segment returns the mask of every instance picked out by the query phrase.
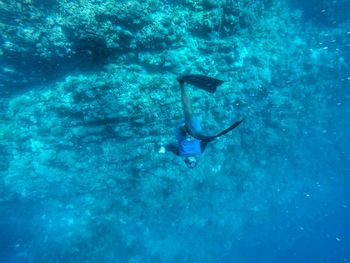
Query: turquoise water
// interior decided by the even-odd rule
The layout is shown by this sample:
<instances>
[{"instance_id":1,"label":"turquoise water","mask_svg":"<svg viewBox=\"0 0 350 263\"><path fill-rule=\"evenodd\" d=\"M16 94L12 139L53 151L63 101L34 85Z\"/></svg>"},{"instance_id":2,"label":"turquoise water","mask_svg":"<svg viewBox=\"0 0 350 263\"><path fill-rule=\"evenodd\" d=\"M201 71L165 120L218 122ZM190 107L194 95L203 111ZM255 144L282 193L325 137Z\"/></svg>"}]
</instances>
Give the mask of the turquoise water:
<instances>
[{"instance_id":1,"label":"turquoise water","mask_svg":"<svg viewBox=\"0 0 350 263\"><path fill-rule=\"evenodd\" d=\"M350 7L348 1L238 1L186 0L106 1L21 0L13 2L3 0L0 4L0 96L0 262L18 263L27 262L233 262L348 262L350 258L350 150L350 64ZM185 85L192 101L195 115L201 117L203 131L213 135L242 117L246 120L232 132L209 143L194 169L188 168L181 157L168 150L168 145L177 145L173 130L183 118L183 114L177 76L190 73L211 76L225 81L213 95L190 85Z\"/></svg>"}]
</instances>

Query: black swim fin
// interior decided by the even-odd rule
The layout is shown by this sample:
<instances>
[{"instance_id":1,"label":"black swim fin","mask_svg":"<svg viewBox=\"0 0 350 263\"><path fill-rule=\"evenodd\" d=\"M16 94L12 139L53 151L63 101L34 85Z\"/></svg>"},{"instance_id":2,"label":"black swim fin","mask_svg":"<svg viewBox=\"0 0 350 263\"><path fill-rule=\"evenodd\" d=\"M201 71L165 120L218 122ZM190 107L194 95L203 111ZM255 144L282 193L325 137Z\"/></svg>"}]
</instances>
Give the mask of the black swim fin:
<instances>
[{"instance_id":1,"label":"black swim fin","mask_svg":"<svg viewBox=\"0 0 350 263\"><path fill-rule=\"evenodd\" d=\"M234 123L229 127L217 134L213 136L202 135L202 134L195 132L195 130L191 127L187 127L187 125L185 125L185 128L188 134L189 134L196 139L206 142L209 142L217 138L226 134L241 124L245 119L243 117L243 119Z\"/></svg>"},{"instance_id":2,"label":"black swim fin","mask_svg":"<svg viewBox=\"0 0 350 263\"><path fill-rule=\"evenodd\" d=\"M213 93L216 91L217 87L221 85L224 81L206 76L198 74L190 74L192 75L187 75L179 76L177 79L180 84L183 83L187 83L195 86L208 92Z\"/></svg>"},{"instance_id":3,"label":"black swim fin","mask_svg":"<svg viewBox=\"0 0 350 263\"><path fill-rule=\"evenodd\" d=\"M223 135L224 135L234 129L242 123L245 119L243 117L243 119L234 123L229 127L218 134L213 137L216 138L217 138Z\"/></svg>"}]
</instances>

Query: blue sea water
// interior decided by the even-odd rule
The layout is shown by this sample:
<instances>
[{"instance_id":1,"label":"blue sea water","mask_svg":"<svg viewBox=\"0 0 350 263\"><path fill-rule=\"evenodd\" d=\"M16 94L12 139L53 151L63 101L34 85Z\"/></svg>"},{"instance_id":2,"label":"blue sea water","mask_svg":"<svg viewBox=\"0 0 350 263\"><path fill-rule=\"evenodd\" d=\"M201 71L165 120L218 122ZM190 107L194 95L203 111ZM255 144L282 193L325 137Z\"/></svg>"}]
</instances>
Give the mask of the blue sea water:
<instances>
[{"instance_id":1,"label":"blue sea water","mask_svg":"<svg viewBox=\"0 0 350 263\"><path fill-rule=\"evenodd\" d=\"M20 54L7 48L12 28L5 30L0 39L1 51L1 114L0 177L0 262L18 263L25 262L261 262L271 263L284 262L350 262L350 80L350 7L348 1L290 1L290 10L299 10L294 18L306 32L314 32L310 39L304 41L316 62L297 71L301 59L307 64L311 57L294 58L295 65L273 71L270 83L258 81L268 76L250 74L253 80L236 77L235 81L242 83L240 87L262 82L263 88L250 93L240 93L246 97L238 99L236 110L247 119L235 131L207 147L195 169L188 169L179 157L169 152L162 153L162 146L170 138L181 114L174 116L168 106L158 101L169 100L168 104L179 105L161 92L168 69L152 62L154 57L161 56L157 43L151 42L151 48L141 41L136 49L104 51L108 47L98 42L90 43L88 38L84 39L89 53L77 48L78 56L54 55L49 59L25 55L27 43L13 43L24 47ZM147 103L131 111L135 114L155 102L151 109L172 119L154 116L155 121L134 122L133 116L114 116L104 119L89 119L89 106L79 108L75 105L94 105L102 102L103 87L111 84L108 70L109 56L116 60L124 56L128 59L121 66L125 82L139 84L138 74L144 74L143 81L160 82L149 88L149 96L141 92L131 98ZM176 6L176 12L181 12L188 4L192 13L199 12L195 4L203 1L164 1L164 13ZM235 59L217 67L227 71L239 68L245 51L237 48ZM130 103L123 96L134 91L132 84L118 94L118 111L122 112ZM225 41L232 41L229 30L225 39L223 31L210 32L210 25L205 39L210 43L221 36ZM178 52L177 47L186 47L186 43L173 38L174 44L169 44L163 51L175 50L177 58L189 50ZM2 24L12 24L14 15L3 4ZM53 7L39 1L23 1L18 4L36 3L42 13ZM36 39L49 53L52 40L43 33L42 38L51 40ZM210 74L210 64L207 60L203 66L197 66L196 73ZM220 59L220 48L214 45L212 59ZM52 121L51 134L40 128ZM250 59L244 67L255 66L261 62ZM16 27L27 26L31 31L30 22L24 21ZM64 103L68 103L73 110L62 111ZM124 33L119 41L127 41L131 36ZM63 91L74 95L74 104L69 99ZM136 14L135 21L123 21L124 25L138 23ZM195 37L203 32L190 32L187 37ZM144 151L140 150L142 143L151 145ZM274 15L289 16L274 9ZM126 3L124 11L134 1L120 1ZM246 77L249 69L238 71ZM85 21L80 26L85 30L89 22ZM144 53L143 58L136 58L135 53ZM50 119L50 111L60 113ZM54 127L64 126L63 134ZM64 53L62 44L56 51ZM195 93L194 100L198 102L202 102ZM244 36L243 30L234 34ZM86 1L87 8L94 1ZM223 1L226 6L232 1ZM217 111L215 117L222 117ZM92 57L84 58L92 52ZM130 64L138 64L134 69ZM110 14L99 18L106 19Z\"/></svg>"}]
</instances>

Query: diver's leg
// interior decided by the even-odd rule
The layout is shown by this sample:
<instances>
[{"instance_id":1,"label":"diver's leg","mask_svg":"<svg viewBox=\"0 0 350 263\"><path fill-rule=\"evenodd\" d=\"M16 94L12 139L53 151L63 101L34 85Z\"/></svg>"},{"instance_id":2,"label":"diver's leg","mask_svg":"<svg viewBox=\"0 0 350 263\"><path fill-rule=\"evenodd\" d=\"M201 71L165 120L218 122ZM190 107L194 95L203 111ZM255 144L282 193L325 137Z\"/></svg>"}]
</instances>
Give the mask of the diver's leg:
<instances>
[{"instance_id":1,"label":"diver's leg","mask_svg":"<svg viewBox=\"0 0 350 263\"><path fill-rule=\"evenodd\" d=\"M187 131L192 137L197 138L203 137L193 124L193 111L192 106L189 95L188 94L185 89L184 84L184 82L180 81L179 82L181 90L181 99L183 107L184 114L186 127Z\"/></svg>"},{"instance_id":2,"label":"diver's leg","mask_svg":"<svg viewBox=\"0 0 350 263\"><path fill-rule=\"evenodd\" d=\"M187 125L190 125L192 120L193 111L191 102L188 94L185 89L184 84L183 82L180 82L181 94L181 98L184 114L185 120Z\"/></svg>"}]
</instances>

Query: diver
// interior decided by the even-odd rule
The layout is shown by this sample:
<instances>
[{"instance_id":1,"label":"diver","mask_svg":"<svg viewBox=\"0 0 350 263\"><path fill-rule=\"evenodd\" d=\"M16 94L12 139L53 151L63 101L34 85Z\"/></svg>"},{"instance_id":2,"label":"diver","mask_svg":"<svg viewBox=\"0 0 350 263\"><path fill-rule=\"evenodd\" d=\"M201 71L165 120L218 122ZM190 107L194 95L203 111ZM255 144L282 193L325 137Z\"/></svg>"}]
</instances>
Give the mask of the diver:
<instances>
[{"instance_id":1,"label":"diver","mask_svg":"<svg viewBox=\"0 0 350 263\"><path fill-rule=\"evenodd\" d=\"M194 168L197 164L197 157L202 153L209 142L227 133L235 128L242 123L244 119L236 122L226 129L215 135L210 136L202 134L201 122L200 118L193 116L193 111L191 102L188 94L185 89L185 83L187 83L211 93L215 92L217 87L221 85L224 81L201 75L186 75L176 78L180 86L182 103L184 115L184 120L175 128L175 134L178 144L177 149L169 149L178 155L184 157L185 164L190 168Z\"/></svg>"}]
</instances>

